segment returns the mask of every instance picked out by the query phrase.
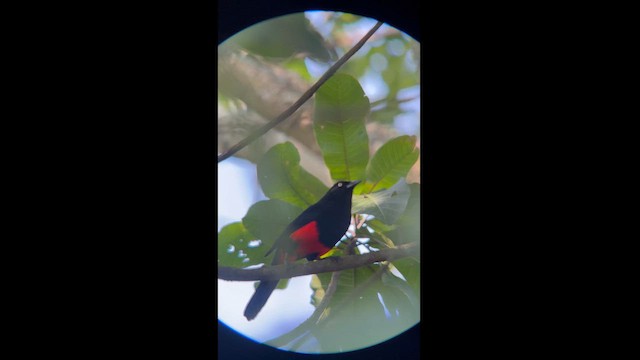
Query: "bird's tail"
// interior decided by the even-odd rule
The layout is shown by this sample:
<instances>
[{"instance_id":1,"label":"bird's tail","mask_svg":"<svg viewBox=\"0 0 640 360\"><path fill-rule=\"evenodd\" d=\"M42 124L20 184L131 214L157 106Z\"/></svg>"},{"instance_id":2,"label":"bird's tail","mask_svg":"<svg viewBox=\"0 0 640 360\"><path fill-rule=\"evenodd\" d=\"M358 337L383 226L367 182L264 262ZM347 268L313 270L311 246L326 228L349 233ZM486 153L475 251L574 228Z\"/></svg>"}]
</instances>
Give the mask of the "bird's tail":
<instances>
[{"instance_id":1,"label":"bird's tail","mask_svg":"<svg viewBox=\"0 0 640 360\"><path fill-rule=\"evenodd\" d=\"M277 287L279 280L275 280L271 281L261 281L254 294L245 308L244 315L249 321L255 318L259 312L263 307L274 290Z\"/></svg>"},{"instance_id":2,"label":"bird's tail","mask_svg":"<svg viewBox=\"0 0 640 360\"><path fill-rule=\"evenodd\" d=\"M267 281L261 281L252 297L246 307L244 313L244 315L249 321L255 318L266 303L268 299L279 283L279 280L271 280ZM276 265L284 263L286 254L280 249L278 249L275 254L271 264ZM287 260L295 261L295 257Z\"/></svg>"}]
</instances>

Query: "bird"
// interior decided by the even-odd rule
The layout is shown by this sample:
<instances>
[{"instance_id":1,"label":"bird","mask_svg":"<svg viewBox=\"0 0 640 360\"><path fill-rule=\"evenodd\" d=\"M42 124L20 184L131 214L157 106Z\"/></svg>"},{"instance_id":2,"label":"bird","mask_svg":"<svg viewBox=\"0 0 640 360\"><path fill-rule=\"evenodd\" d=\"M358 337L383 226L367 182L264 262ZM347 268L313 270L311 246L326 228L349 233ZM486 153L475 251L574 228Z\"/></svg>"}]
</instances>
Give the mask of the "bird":
<instances>
[{"instance_id":1,"label":"bird","mask_svg":"<svg viewBox=\"0 0 640 360\"><path fill-rule=\"evenodd\" d=\"M264 257L275 251L271 265L277 265L285 263L291 263L303 258L310 262L319 258L331 250L347 231L351 220L352 195L355 186L361 182L359 179L354 181L337 181L322 198L305 210L289 224L266 253ZM254 319L266 303L271 294L277 286L279 280L262 280L247 305L243 314L249 322Z\"/></svg>"}]
</instances>

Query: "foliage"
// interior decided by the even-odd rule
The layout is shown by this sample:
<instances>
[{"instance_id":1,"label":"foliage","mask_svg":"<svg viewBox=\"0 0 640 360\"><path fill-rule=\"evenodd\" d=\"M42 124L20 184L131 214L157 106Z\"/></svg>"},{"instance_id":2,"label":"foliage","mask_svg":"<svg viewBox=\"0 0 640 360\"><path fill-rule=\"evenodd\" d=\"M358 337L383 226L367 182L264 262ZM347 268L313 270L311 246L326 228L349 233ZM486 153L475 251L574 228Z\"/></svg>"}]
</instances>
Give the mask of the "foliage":
<instances>
[{"instance_id":1,"label":"foliage","mask_svg":"<svg viewBox=\"0 0 640 360\"><path fill-rule=\"evenodd\" d=\"M264 156L257 166L258 179L265 195L270 198L281 200L300 207L305 208L314 203L321 198L328 189L320 180L310 174L299 165L300 157L295 147L289 142L273 146Z\"/></svg>"},{"instance_id":2,"label":"foliage","mask_svg":"<svg viewBox=\"0 0 640 360\"><path fill-rule=\"evenodd\" d=\"M415 61L416 42L403 35L392 32L385 37L369 45L366 51L345 64L342 70L330 78L316 93L313 120L314 136L332 180L364 180L354 191L352 211L367 220L355 230L356 238L366 245L351 247L343 242L331 256L340 256L352 252L370 251L419 240L420 226L420 184L407 184L404 178L420 157L416 136L399 136L389 139L372 155L366 123L371 121L390 122L394 116L403 112L398 96L402 90L420 84L414 70L406 65L408 57ZM417 256L341 271L336 289L317 327L308 333L302 334L289 347L309 346L308 338L312 336L323 351L330 352L370 345L406 329L418 321L420 288L419 279L420 260ZM227 225L218 233L219 265L241 267L269 262L264 255L287 225L308 206L320 199L328 189L327 185L302 167L298 150L291 141L272 146L257 162L258 181L268 200L255 203L241 221ZM311 77L303 62L292 54L304 52L316 53L315 60L326 61L332 52L323 53L317 46L327 46L326 42L312 43L314 49L282 49L283 59L278 60L290 71L298 71L306 80ZM388 87L388 94L372 106L358 79L372 70L383 78ZM340 40L360 18L348 14L337 14L330 18L332 39L328 41L339 54L344 53ZM313 275L309 300L317 307L327 294L331 273ZM267 56L260 43L253 43L248 49L254 46L255 53ZM345 330L336 333L336 327Z\"/></svg>"},{"instance_id":3,"label":"foliage","mask_svg":"<svg viewBox=\"0 0 640 360\"><path fill-rule=\"evenodd\" d=\"M333 181L344 180L354 180L363 179L369 156L368 138L365 126L365 117L369 110L369 102L358 82L352 76L341 74L336 74L325 83L316 94L316 104L314 118L314 130L326 164L330 170Z\"/></svg>"}]
</instances>

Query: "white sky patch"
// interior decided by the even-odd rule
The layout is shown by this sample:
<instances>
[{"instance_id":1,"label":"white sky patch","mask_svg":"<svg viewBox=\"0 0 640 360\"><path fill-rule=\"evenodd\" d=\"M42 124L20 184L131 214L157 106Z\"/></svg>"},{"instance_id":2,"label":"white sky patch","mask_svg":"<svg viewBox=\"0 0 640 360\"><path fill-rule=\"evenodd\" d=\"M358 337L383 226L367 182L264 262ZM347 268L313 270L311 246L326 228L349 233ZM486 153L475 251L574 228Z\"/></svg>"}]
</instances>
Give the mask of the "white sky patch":
<instances>
[{"instance_id":1,"label":"white sky patch","mask_svg":"<svg viewBox=\"0 0 640 360\"><path fill-rule=\"evenodd\" d=\"M251 248L257 247L261 245L262 241L263 240L257 239L259 240L253 240L249 241L247 246Z\"/></svg>"},{"instance_id":2,"label":"white sky patch","mask_svg":"<svg viewBox=\"0 0 640 360\"><path fill-rule=\"evenodd\" d=\"M390 55L395 56L400 56L403 54L405 47L405 43L402 41L398 39L392 39L394 40L390 40L387 44L387 50Z\"/></svg>"},{"instance_id":3,"label":"white sky patch","mask_svg":"<svg viewBox=\"0 0 640 360\"><path fill-rule=\"evenodd\" d=\"M387 58L383 55L379 53L372 54L369 60L370 61L370 65L375 71L380 72L384 71L388 66L388 62Z\"/></svg>"},{"instance_id":4,"label":"white sky patch","mask_svg":"<svg viewBox=\"0 0 640 360\"><path fill-rule=\"evenodd\" d=\"M368 248L364 245L358 245L357 247L360 252L360 254L365 254L370 252Z\"/></svg>"},{"instance_id":5,"label":"white sky patch","mask_svg":"<svg viewBox=\"0 0 640 360\"><path fill-rule=\"evenodd\" d=\"M402 89L398 91L397 99L402 100L409 99L413 99L413 100L401 103L399 107L406 112L396 116L394 119L394 126L399 133L403 135L419 135L420 129L420 85Z\"/></svg>"},{"instance_id":6,"label":"white sky patch","mask_svg":"<svg viewBox=\"0 0 640 360\"><path fill-rule=\"evenodd\" d=\"M330 38L333 27L333 22L329 22L327 21L332 12L318 11L305 11L305 16L320 35L325 38Z\"/></svg>"},{"instance_id":7,"label":"white sky patch","mask_svg":"<svg viewBox=\"0 0 640 360\"><path fill-rule=\"evenodd\" d=\"M218 199L218 231L225 225L232 222L239 221L245 216L250 206L254 203L265 198L257 183L256 166L247 160L231 157L218 164L218 187L217 191Z\"/></svg>"},{"instance_id":8,"label":"white sky patch","mask_svg":"<svg viewBox=\"0 0 640 360\"><path fill-rule=\"evenodd\" d=\"M373 102L384 99L389 93L389 89L381 74L370 69L359 79L359 81L362 87L370 102Z\"/></svg>"},{"instance_id":9,"label":"white sky patch","mask_svg":"<svg viewBox=\"0 0 640 360\"><path fill-rule=\"evenodd\" d=\"M331 65L329 64L316 61L308 57L307 56L304 60L307 70L311 76L315 78L319 78L321 76L329 69Z\"/></svg>"},{"instance_id":10,"label":"white sky patch","mask_svg":"<svg viewBox=\"0 0 640 360\"><path fill-rule=\"evenodd\" d=\"M290 279L287 288L283 290L276 289L255 319L248 322L243 315L246 305L254 292L254 281L230 281L218 280L218 318L224 323L242 334L259 342L263 342L284 334L297 326L312 314L315 308L310 302L312 291L310 287L311 275Z\"/></svg>"},{"instance_id":11,"label":"white sky patch","mask_svg":"<svg viewBox=\"0 0 640 360\"><path fill-rule=\"evenodd\" d=\"M398 133L402 135L419 135L420 129L419 119L419 115L414 113L403 113L395 116L394 121L394 126Z\"/></svg>"}]
</instances>

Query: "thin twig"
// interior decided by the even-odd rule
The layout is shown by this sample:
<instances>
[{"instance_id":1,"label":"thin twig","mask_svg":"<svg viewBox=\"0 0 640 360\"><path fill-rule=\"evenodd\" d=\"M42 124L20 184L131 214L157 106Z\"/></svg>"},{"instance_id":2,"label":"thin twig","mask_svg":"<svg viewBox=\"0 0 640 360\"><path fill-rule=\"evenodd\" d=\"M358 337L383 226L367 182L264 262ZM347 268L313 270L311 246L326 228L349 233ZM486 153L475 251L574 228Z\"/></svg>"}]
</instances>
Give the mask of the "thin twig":
<instances>
[{"instance_id":1,"label":"thin twig","mask_svg":"<svg viewBox=\"0 0 640 360\"><path fill-rule=\"evenodd\" d=\"M334 65L330 67L314 85L310 88L292 105L277 117L268 123L253 132L247 137L234 145L222 154L218 155L218 162L223 161L248 145L259 137L264 134L291 115L309 99L346 61L358 51L383 23L379 21L356 45L341 57Z\"/></svg>"}]
</instances>

